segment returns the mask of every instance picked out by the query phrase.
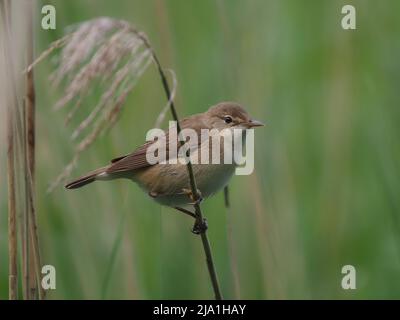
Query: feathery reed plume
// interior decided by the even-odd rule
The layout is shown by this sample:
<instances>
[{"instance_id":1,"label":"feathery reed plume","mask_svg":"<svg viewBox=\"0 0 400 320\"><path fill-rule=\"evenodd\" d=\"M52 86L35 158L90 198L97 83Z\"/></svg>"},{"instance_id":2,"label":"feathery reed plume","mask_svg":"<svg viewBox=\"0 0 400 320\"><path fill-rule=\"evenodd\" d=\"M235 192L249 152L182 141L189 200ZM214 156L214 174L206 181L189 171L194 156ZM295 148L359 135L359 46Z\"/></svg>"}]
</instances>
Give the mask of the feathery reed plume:
<instances>
[{"instance_id":1,"label":"feathery reed plume","mask_svg":"<svg viewBox=\"0 0 400 320\"><path fill-rule=\"evenodd\" d=\"M82 101L93 88L93 83L104 89L104 84L112 84L104 92L95 106L73 132L71 139L76 140L86 129L91 128L90 132L80 140L76 147L74 157L48 189L51 191L69 175L79 159L79 155L93 143L101 133L115 124L127 95L132 91L137 81L152 61L154 62L158 70L167 99L167 106L171 110L173 118L177 123L178 136L181 131L179 120L173 101L175 93L176 82L174 79L174 87L171 91L164 71L151 45L144 33L136 29L125 21L103 17L84 22L74 27L74 31L51 45L27 70L31 70L36 63L42 60L55 49L62 48L59 65L51 77L56 86L65 81L67 83L63 95L55 105L55 109L60 109L69 104L71 108L66 120L70 121L81 107ZM202 232L201 237L212 284L216 299L222 299L214 264L212 258L211 249L206 232ZM198 199L200 199L190 160L187 165L192 193L195 201L194 205L196 218L200 223L204 220ZM164 107L155 124L162 122L166 112Z\"/></svg>"},{"instance_id":2,"label":"feathery reed plume","mask_svg":"<svg viewBox=\"0 0 400 320\"><path fill-rule=\"evenodd\" d=\"M145 40L145 35L139 32L126 22L105 17L101 17L70 27L72 31L61 39L57 40L26 69L28 73L36 64L44 59L56 49L61 49L58 66L50 77L53 83L58 86L64 83L65 87L62 97L57 101L54 107L57 110L68 106L70 110L66 118L67 124L76 117L77 111L82 108L82 102L90 97L94 88L103 92L93 108L91 108L73 131L71 138L74 142L81 138L76 144L74 156L61 173L50 186L47 191L51 191L68 177L78 161L80 154L93 144L100 135L115 124L121 111L127 96L134 88L138 80L151 63L152 53Z\"/></svg>"}]
</instances>

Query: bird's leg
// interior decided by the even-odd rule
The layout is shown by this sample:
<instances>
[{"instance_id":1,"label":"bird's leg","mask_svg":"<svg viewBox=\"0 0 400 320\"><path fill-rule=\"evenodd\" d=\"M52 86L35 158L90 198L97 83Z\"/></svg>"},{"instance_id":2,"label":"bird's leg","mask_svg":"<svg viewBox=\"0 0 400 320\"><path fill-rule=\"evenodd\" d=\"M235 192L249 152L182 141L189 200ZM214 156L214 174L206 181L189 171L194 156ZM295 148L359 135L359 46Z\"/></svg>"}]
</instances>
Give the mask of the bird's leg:
<instances>
[{"instance_id":1,"label":"bird's leg","mask_svg":"<svg viewBox=\"0 0 400 320\"><path fill-rule=\"evenodd\" d=\"M200 234L205 232L208 228L207 220L206 219L202 219L202 221L198 218L196 214L188 210L178 207L174 208L178 210L189 215L195 219L197 219L196 220L192 229L193 234ZM196 198L193 194L192 190L184 188L183 190L182 188L182 193L188 196L191 201L193 201L188 204L194 205L193 206L200 203L200 202L204 200L199 189L197 189L197 193Z\"/></svg>"},{"instance_id":2,"label":"bird's leg","mask_svg":"<svg viewBox=\"0 0 400 320\"><path fill-rule=\"evenodd\" d=\"M196 219L195 223L192 229L192 233L196 234L197 235L204 233L205 233L208 228L208 224L206 219L204 217L202 221L201 221L198 219Z\"/></svg>"},{"instance_id":3,"label":"bird's leg","mask_svg":"<svg viewBox=\"0 0 400 320\"><path fill-rule=\"evenodd\" d=\"M202 223L197 217L196 214L192 212L189 210L179 207L173 207L177 210L195 219L195 223L192 229L192 233L196 234L197 235L203 233L208 229L208 225L206 219L203 219Z\"/></svg>"},{"instance_id":4,"label":"bird's leg","mask_svg":"<svg viewBox=\"0 0 400 320\"><path fill-rule=\"evenodd\" d=\"M189 210L179 207L174 207L175 209L192 217L195 219L197 218L195 214L196 213L194 213Z\"/></svg>"},{"instance_id":5,"label":"bird's leg","mask_svg":"<svg viewBox=\"0 0 400 320\"><path fill-rule=\"evenodd\" d=\"M195 223L192 229L192 233L197 234L204 233L207 229L208 228L206 220L200 221L196 215L196 214L189 210L176 206L175 209L195 219ZM187 194L193 202L192 205L196 203L200 203L202 201L202 197L199 190L198 191L197 200L195 200L191 191L187 189L182 189L183 193ZM160 195L154 192L149 192L149 195L154 198L158 196Z\"/></svg>"},{"instance_id":6,"label":"bird's leg","mask_svg":"<svg viewBox=\"0 0 400 320\"><path fill-rule=\"evenodd\" d=\"M195 196L192 191L191 189L183 188L182 191L183 194L187 195L192 202L188 203L191 205L193 205L200 204L203 200L203 198L201 193L199 189L197 189L197 195Z\"/></svg>"}]
</instances>

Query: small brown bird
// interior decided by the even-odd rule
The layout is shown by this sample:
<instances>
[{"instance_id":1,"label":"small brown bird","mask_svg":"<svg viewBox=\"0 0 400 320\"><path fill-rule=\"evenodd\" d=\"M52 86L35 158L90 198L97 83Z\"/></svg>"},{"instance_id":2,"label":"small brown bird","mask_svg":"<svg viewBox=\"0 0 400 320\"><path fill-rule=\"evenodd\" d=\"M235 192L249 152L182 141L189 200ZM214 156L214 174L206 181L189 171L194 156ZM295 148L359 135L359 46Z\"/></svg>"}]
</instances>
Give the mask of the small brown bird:
<instances>
[{"instance_id":1,"label":"small brown bird","mask_svg":"<svg viewBox=\"0 0 400 320\"><path fill-rule=\"evenodd\" d=\"M104 180L111 180L121 178L127 178L134 181L156 201L161 204L176 208L181 211L189 211L181 208L194 203L191 202L189 177L186 164L178 162L174 163L164 162L152 164L147 160L146 153L154 141L148 141L130 154L113 159L110 164L95 170L67 184L65 188L72 189L79 188L95 181ZM181 130L191 128L200 136L202 129L217 129L219 133L226 129L247 129L264 125L260 122L252 119L242 106L233 102L222 102L212 107L206 112L190 116L180 121ZM212 195L226 186L235 171L236 163L202 164L193 162L193 171L201 197L206 198ZM196 142L188 141L190 148L190 160L200 155L202 147L211 148L211 144L200 139ZM166 148L165 159L170 160L169 143L169 133L165 134ZM221 145L219 158L223 159L223 143Z\"/></svg>"}]
</instances>

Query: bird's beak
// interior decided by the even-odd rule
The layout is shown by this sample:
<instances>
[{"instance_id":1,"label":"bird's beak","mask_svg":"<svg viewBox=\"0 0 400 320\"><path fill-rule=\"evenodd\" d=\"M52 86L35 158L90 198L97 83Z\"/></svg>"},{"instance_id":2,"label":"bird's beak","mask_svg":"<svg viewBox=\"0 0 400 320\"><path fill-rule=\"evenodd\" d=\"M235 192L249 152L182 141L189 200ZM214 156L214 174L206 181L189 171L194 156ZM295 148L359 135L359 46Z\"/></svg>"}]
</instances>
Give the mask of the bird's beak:
<instances>
[{"instance_id":1,"label":"bird's beak","mask_svg":"<svg viewBox=\"0 0 400 320\"><path fill-rule=\"evenodd\" d=\"M249 128L260 127L260 126L264 126L265 125L261 122L257 120L250 120L250 121L246 123Z\"/></svg>"}]
</instances>

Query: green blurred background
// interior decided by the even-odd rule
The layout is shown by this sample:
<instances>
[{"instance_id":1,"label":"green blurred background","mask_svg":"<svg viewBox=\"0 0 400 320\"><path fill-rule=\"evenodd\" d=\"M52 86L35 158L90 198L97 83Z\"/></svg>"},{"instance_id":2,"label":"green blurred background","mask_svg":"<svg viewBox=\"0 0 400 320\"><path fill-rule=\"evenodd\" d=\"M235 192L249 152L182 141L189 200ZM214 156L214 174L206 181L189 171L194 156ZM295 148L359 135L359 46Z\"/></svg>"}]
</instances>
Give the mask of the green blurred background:
<instances>
[{"instance_id":1,"label":"green blurred background","mask_svg":"<svg viewBox=\"0 0 400 320\"><path fill-rule=\"evenodd\" d=\"M164 66L175 70L178 81L176 105L181 116L204 111L211 105L224 100L233 100L243 103L254 117L266 122L267 126L256 131L256 167L252 176L235 176L230 185L232 211L225 212L222 193L204 202L203 209L209 223L209 235L224 296L228 298L265 299L323 299L400 298L400 220L399 181L400 159L399 137L400 35L400 1L313 1L165 0L143 1L69 0L71 1L38 1L36 25L36 53L41 52L54 40L62 36L67 25L100 16L109 16L125 19L147 33ZM48 60L36 68L37 105L37 198L40 239L44 264L55 265L57 273L57 289L48 293L48 299L189 299L213 297L200 239L189 232L193 222L171 209L156 205L135 185L128 181L97 183L78 191L67 191L61 187L46 195L47 187L74 154L69 138L72 128L64 126L65 112L52 112L52 106L60 93L50 88L48 76L53 67ZM125 154L141 144L166 101L155 68L151 66L128 99L120 121L111 132L83 154L73 176L103 165L114 157ZM0 188L0 298L7 299L7 219L6 188ZM40 7L50 3L57 9L57 29L50 31L40 29ZM353 4L357 11L357 30L344 31L341 27L341 9L344 4ZM341 268L347 264L355 265L357 273L357 290L341 289Z\"/></svg>"}]
</instances>

